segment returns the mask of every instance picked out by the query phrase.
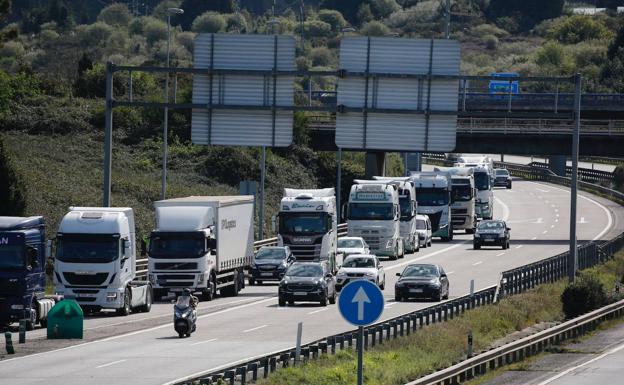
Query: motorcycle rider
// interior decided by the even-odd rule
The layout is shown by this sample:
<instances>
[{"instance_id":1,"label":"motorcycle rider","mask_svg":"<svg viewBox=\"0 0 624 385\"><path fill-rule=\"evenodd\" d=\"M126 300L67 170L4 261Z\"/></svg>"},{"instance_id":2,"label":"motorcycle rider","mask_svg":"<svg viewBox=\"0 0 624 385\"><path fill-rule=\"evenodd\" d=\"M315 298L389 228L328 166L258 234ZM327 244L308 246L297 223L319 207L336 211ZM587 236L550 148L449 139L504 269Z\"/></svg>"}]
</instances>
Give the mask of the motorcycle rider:
<instances>
[{"instance_id":1,"label":"motorcycle rider","mask_svg":"<svg viewBox=\"0 0 624 385\"><path fill-rule=\"evenodd\" d=\"M193 295L190 289L188 288L186 288L183 290L182 297L190 297L190 304L193 309L196 310L198 303L199 302L197 297Z\"/></svg>"}]
</instances>

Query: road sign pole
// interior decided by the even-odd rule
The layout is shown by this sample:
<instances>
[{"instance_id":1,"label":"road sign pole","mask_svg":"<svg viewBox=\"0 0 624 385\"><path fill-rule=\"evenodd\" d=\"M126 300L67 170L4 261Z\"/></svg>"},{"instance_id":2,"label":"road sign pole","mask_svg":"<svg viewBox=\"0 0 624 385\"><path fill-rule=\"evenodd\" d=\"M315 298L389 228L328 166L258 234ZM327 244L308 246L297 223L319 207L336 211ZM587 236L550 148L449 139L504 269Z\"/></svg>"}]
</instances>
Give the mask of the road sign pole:
<instances>
[{"instance_id":1,"label":"road sign pole","mask_svg":"<svg viewBox=\"0 0 624 385\"><path fill-rule=\"evenodd\" d=\"M575 74L575 94L574 107L575 127L572 140L572 164L571 187L570 225L570 239L569 250L568 273L569 282L573 283L575 279L575 275L577 268L577 238L576 231L577 203L578 167L579 145L580 122L581 104L582 74Z\"/></svg>"},{"instance_id":2,"label":"road sign pole","mask_svg":"<svg viewBox=\"0 0 624 385\"><path fill-rule=\"evenodd\" d=\"M359 326L358 331L358 364L357 381L357 385L362 385L363 383L363 349L364 343L363 345L364 328L363 326Z\"/></svg>"},{"instance_id":3,"label":"road sign pole","mask_svg":"<svg viewBox=\"0 0 624 385\"><path fill-rule=\"evenodd\" d=\"M112 157L112 135L113 113L113 65L111 62L107 62L106 67L106 90L105 113L105 140L104 163L103 172L104 170L103 203L102 203L104 207L110 207L111 203L111 179Z\"/></svg>"},{"instance_id":4,"label":"road sign pole","mask_svg":"<svg viewBox=\"0 0 624 385\"><path fill-rule=\"evenodd\" d=\"M342 169L341 165L342 161L342 148L339 146L337 156L337 171L336 194L336 201L337 223L342 223L341 212L342 214L341 205L341 179Z\"/></svg>"},{"instance_id":5,"label":"road sign pole","mask_svg":"<svg viewBox=\"0 0 624 385\"><path fill-rule=\"evenodd\" d=\"M266 147L262 145L261 168L260 194L259 223L259 239L263 239L264 235L263 231L264 221L265 192L265 183L266 161Z\"/></svg>"}]
</instances>

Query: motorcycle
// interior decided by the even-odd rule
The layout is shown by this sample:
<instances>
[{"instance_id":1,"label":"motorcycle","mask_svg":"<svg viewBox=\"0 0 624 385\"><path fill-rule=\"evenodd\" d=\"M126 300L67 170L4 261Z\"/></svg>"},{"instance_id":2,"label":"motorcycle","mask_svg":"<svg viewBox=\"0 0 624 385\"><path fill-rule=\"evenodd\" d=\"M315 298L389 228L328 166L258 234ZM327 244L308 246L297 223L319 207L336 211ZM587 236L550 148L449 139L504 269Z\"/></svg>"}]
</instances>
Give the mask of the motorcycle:
<instances>
[{"instance_id":1,"label":"motorcycle","mask_svg":"<svg viewBox=\"0 0 624 385\"><path fill-rule=\"evenodd\" d=\"M174 305L174 328L180 338L187 336L188 338L196 329L196 325L197 313L195 309L191 304L191 298L188 296L179 296Z\"/></svg>"}]
</instances>

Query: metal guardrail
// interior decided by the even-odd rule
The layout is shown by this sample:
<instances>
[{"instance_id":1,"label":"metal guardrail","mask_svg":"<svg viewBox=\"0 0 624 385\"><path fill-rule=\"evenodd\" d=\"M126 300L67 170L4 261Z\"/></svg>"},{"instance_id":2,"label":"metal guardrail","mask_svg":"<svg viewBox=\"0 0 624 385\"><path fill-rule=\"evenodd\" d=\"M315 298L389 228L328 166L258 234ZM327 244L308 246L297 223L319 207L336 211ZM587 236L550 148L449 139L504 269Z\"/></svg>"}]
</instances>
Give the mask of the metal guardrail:
<instances>
[{"instance_id":1,"label":"metal guardrail","mask_svg":"<svg viewBox=\"0 0 624 385\"><path fill-rule=\"evenodd\" d=\"M136 263L137 269L137 278L141 279L145 279L147 274L148 262L148 258L144 258L140 259L137 259ZM257 252L260 247L265 246L277 246L277 238L273 237L257 241L254 242L254 253ZM342 224L338 224L337 233L338 237L347 235L347 227L346 223Z\"/></svg>"},{"instance_id":2,"label":"metal guardrail","mask_svg":"<svg viewBox=\"0 0 624 385\"><path fill-rule=\"evenodd\" d=\"M595 329L596 325L604 320L621 317L624 313L624 300L617 302L532 335L467 359L455 365L420 378L407 384L412 385L454 384L461 383L483 374L488 370L493 370L502 366L518 361L546 350L550 347L559 344L564 340L570 339L586 333L587 331Z\"/></svg>"},{"instance_id":3,"label":"metal guardrail","mask_svg":"<svg viewBox=\"0 0 624 385\"><path fill-rule=\"evenodd\" d=\"M578 173L579 179L587 182L600 181L606 183L613 183L614 179L613 173L605 171L578 167ZM538 168L544 169L548 169L548 164L541 162L533 162L528 165ZM566 165L566 177L570 177L572 172L572 167Z\"/></svg>"}]
</instances>

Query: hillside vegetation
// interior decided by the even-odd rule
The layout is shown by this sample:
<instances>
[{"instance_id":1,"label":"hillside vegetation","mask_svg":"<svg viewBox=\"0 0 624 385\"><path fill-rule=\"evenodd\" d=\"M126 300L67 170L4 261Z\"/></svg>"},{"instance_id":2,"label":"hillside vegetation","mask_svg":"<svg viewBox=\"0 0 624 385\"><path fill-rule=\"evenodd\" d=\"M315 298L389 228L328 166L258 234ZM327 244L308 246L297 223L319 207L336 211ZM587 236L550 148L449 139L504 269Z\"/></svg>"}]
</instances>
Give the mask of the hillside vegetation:
<instances>
[{"instance_id":1,"label":"hillside vegetation","mask_svg":"<svg viewBox=\"0 0 624 385\"><path fill-rule=\"evenodd\" d=\"M46 215L52 231L69 205L101 205L105 76L104 63L163 66L166 56L167 26L166 8L181 7L186 13L171 17L171 65L191 67L194 36L202 32L277 34L295 35L297 41L296 63L299 69L337 69L339 43L343 35L422 37L442 37L443 3L438 0L323 0L303 1L279 0L273 10L271 0L172 0L133 2L61 0L0 1L0 139L4 143L0 148L0 197L8 197L0 206L0 215ZM585 75L585 90L593 92L624 92L624 32L622 17L612 12L595 16L571 15L571 5L561 0L452 0L451 37L462 42L462 73L485 74L495 71L516 71L523 75L566 75L579 71ZM159 198L162 133L162 111L152 109L115 108L114 120L113 205L129 205L136 208L140 232L145 235L153 224L151 202ZM190 111L171 111L169 117L170 166L168 196L220 194L237 194L240 180L259 180L259 148L200 147L190 144ZM290 148L269 150L267 165L267 219L274 213L283 187L325 187L335 185L336 154L311 151L307 129L309 116L298 112L295 117L295 142ZM137 73L133 77L134 99L163 101L163 76ZM363 177L364 154L346 152L343 167L343 198L354 177ZM179 76L177 95L179 102L191 102L191 78ZM114 85L116 99L129 98L128 75L116 74ZM335 79L328 77L312 78L312 89L334 90ZM391 154L387 170L390 175L402 175L402 164L397 154ZM308 79L297 79L296 88L307 91ZM612 8L623 2L611 0L604 4Z\"/></svg>"}]
</instances>

